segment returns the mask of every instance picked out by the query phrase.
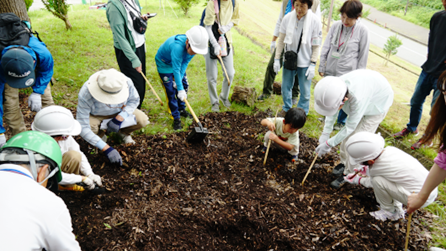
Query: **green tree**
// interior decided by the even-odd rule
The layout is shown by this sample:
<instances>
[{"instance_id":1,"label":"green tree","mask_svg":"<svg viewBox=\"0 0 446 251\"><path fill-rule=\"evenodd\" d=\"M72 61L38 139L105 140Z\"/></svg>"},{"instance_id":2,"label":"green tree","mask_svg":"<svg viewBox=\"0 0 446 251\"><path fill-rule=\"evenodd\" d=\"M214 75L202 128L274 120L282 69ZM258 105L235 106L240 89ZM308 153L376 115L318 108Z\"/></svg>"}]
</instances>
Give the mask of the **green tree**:
<instances>
[{"instance_id":1,"label":"green tree","mask_svg":"<svg viewBox=\"0 0 446 251\"><path fill-rule=\"evenodd\" d=\"M180 7L183 11L185 16L186 15L187 15L189 9L194 5L198 4L201 1L199 0L174 0Z\"/></svg>"},{"instance_id":2,"label":"green tree","mask_svg":"<svg viewBox=\"0 0 446 251\"><path fill-rule=\"evenodd\" d=\"M390 56L394 55L397 53L397 49L402 45L402 41L398 38L396 34L394 36L390 36L384 46L383 51L386 55L387 60L386 60L385 64L386 66L390 58Z\"/></svg>"},{"instance_id":3,"label":"green tree","mask_svg":"<svg viewBox=\"0 0 446 251\"><path fill-rule=\"evenodd\" d=\"M25 0L25 1L26 6L27 12L32 4L33 4L33 0Z\"/></svg>"},{"instance_id":4,"label":"green tree","mask_svg":"<svg viewBox=\"0 0 446 251\"><path fill-rule=\"evenodd\" d=\"M321 0L320 3L321 12L323 21L323 25L326 25L328 20L329 12L330 10L331 0ZM334 1L332 17L332 21L333 19L335 21L340 20L340 13L339 11L342 6L336 1Z\"/></svg>"},{"instance_id":5,"label":"green tree","mask_svg":"<svg viewBox=\"0 0 446 251\"><path fill-rule=\"evenodd\" d=\"M42 2L45 6L47 10L60 19L65 22L66 28L67 30L72 29L72 27L69 21L68 16L68 5L65 0L42 0Z\"/></svg>"}]
</instances>

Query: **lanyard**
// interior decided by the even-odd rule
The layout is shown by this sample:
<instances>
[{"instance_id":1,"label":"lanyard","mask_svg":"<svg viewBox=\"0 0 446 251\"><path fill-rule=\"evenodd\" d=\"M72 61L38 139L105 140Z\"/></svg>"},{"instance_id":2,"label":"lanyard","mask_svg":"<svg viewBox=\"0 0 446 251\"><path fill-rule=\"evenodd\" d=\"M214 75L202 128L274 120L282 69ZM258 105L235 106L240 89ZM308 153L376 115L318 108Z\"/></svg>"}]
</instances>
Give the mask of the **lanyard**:
<instances>
[{"instance_id":1,"label":"lanyard","mask_svg":"<svg viewBox=\"0 0 446 251\"><path fill-rule=\"evenodd\" d=\"M338 46L337 51L339 52L340 47L345 43L345 41L341 43L340 42L342 35L344 25L342 25L341 32L339 38ZM353 26L350 38L346 41L348 41L352 36L354 31L354 26Z\"/></svg>"},{"instance_id":2,"label":"lanyard","mask_svg":"<svg viewBox=\"0 0 446 251\"><path fill-rule=\"evenodd\" d=\"M0 169L0 171L6 171L15 173L24 175L32 179L33 179L32 177L25 173L15 169Z\"/></svg>"}]
</instances>

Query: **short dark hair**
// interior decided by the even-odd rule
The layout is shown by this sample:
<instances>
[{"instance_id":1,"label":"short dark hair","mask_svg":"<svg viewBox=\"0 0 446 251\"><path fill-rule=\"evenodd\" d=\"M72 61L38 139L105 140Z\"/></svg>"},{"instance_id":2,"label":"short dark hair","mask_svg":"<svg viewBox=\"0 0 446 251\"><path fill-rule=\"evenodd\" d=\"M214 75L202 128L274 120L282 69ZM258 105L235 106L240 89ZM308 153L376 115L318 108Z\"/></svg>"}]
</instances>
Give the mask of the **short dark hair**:
<instances>
[{"instance_id":1,"label":"short dark hair","mask_svg":"<svg viewBox=\"0 0 446 251\"><path fill-rule=\"evenodd\" d=\"M311 9L313 2L313 0L292 0L292 4L294 7L294 3L297 1L298 1L303 4L307 4L309 10L310 9Z\"/></svg>"},{"instance_id":2,"label":"short dark hair","mask_svg":"<svg viewBox=\"0 0 446 251\"><path fill-rule=\"evenodd\" d=\"M341 8L339 10L341 14L345 13L349 18L354 18L356 19L362 16L362 11L363 7L362 3L358 0L349 0L345 1Z\"/></svg>"},{"instance_id":3,"label":"short dark hair","mask_svg":"<svg viewBox=\"0 0 446 251\"><path fill-rule=\"evenodd\" d=\"M287 111L284 120L285 118L285 124L291 124L291 127L295 129L299 129L303 127L305 125L306 119L306 115L305 111L301 108L292 108Z\"/></svg>"}]
</instances>

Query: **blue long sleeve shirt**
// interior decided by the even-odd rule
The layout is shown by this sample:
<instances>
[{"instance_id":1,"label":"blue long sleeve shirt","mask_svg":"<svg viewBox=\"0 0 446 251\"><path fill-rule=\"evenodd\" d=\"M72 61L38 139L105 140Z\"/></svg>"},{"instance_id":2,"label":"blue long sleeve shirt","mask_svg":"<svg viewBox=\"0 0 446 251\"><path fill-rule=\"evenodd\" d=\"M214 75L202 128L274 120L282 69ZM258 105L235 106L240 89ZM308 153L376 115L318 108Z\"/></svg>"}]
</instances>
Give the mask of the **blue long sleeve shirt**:
<instances>
[{"instance_id":1,"label":"blue long sleeve shirt","mask_svg":"<svg viewBox=\"0 0 446 251\"><path fill-rule=\"evenodd\" d=\"M182 35L175 35L167 39L160 47L155 57L158 72L164 74L173 73L177 86L177 90L184 90L182 80L185 74L188 64L195 55L189 55L186 48L186 42L187 38L186 35L180 34Z\"/></svg>"}]
</instances>

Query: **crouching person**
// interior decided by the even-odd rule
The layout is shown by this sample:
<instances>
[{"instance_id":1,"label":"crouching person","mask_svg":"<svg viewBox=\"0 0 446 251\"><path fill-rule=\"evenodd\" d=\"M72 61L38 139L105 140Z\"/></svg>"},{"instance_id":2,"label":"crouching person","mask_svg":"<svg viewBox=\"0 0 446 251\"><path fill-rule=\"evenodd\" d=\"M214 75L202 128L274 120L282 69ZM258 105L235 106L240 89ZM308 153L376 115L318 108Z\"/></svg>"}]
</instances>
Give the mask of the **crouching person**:
<instances>
[{"instance_id":1,"label":"crouching person","mask_svg":"<svg viewBox=\"0 0 446 251\"><path fill-rule=\"evenodd\" d=\"M0 250L81 250L72 231L71 217L63 200L47 189L57 189L58 183L62 178L59 168L62 161L62 155L59 147L54 139L44 133L32 131L26 131L13 136L0 151L0 200L2 204L0 208Z\"/></svg>"},{"instance_id":2,"label":"crouching person","mask_svg":"<svg viewBox=\"0 0 446 251\"><path fill-rule=\"evenodd\" d=\"M404 212L402 208L402 204L407 205L409 195L420 192L421 189L429 173L422 164L410 155L395 147L390 146L384 147L385 141L380 135L367 132L360 132L350 137L346 144L346 150L351 158L349 160L352 165L361 164L364 166L354 170L357 172L348 174L344 179L348 182L352 184L373 188L377 202L381 210L369 213L375 218L384 221L389 219L394 221L404 217ZM437 196L437 187L430 194L423 206L424 207L433 202Z\"/></svg>"},{"instance_id":3,"label":"crouching person","mask_svg":"<svg viewBox=\"0 0 446 251\"><path fill-rule=\"evenodd\" d=\"M80 134L87 142L103 151L111 163L122 165L122 159L118 151L106 143L107 135L112 132L117 133L121 136L125 144L135 144L130 134L134 131L144 128L149 122L148 117L141 111L137 108L140 98L131 80L123 74L114 69L108 69L94 73L84 84L81 89L78 96L77 119L81 125L82 129ZM106 124L106 129L102 129L101 123L106 119L110 119ZM125 122L128 126L120 128Z\"/></svg>"},{"instance_id":4,"label":"crouching person","mask_svg":"<svg viewBox=\"0 0 446 251\"><path fill-rule=\"evenodd\" d=\"M261 125L266 127L270 130L265 134L264 141L264 146L263 151L265 154L268 144L268 140L270 140L277 145L288 152L291 156L291 161L293 162L297 161L298 157L299 149L299 134L298 130L303 127L306 121L306 115L305 111L301 108L290 108L286 113L284 118L266 118L261 121Z\"/></svg>"},{"instance_id":5,"label":"crouching person","mask_svg":"<svg viewBox=\"0 0 446 251\"><path fill-rule=\"evenodd\" d=\"M62 179L58 184L62 186L61 189L74 190L77 184L82 182L88 190L94 189L96 185L102 186L101 177L93 173L92 169L84 153L81 152L79 144L74 140L73 136L79 135L81 131L81 126L79 122L75 120L70 110L60 106L51 106L44 108L37 113L31 126L32 130L44 133L56 140L62 152L62 162L61 167L62 175Z\"/></svg>"}]
</instances>

